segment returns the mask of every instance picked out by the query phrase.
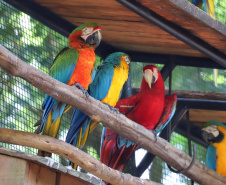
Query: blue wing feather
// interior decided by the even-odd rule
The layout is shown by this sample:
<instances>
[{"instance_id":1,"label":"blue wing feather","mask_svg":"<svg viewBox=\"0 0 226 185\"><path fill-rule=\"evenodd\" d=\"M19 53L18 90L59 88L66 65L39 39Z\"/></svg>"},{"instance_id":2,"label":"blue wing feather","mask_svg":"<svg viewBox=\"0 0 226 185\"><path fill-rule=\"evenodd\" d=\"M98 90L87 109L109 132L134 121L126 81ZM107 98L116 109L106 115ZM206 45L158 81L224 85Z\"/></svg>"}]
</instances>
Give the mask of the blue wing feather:
<instances>
[{"instance_id":1,"label":"blue wing feather","mask_svg":"<svg viewBox=\"0 0 226 185\"><path fill-rule=\"evenodd\" d=\"M72 75L76 65L78 58L79 54L77 50L73 48L66 48L65 50L64 48L56 58L50 70L50 76L51 76L59 81L64 83L68 83ZM47 118L51 110L53 110L52 113L52 121L55 122L58 117L61 117L66 106L66 104L65 103L61 103L59 104L57 100L46 94L45 99L43 105L43 109L44 109L41 126L41 131Z\"/></svg>"},{"instance_id":2,"label":"blue wing feather","mask_svg":"<svg viewBox=\"0 0 226 185\"><path fill-rule=\"evenodd\" d=\"M212 146L214 145L209 145L207 150L206 159L206 166L211 169L215 171L216 171L216 165L217 161L216 158L217 160L216 151L216 147Z\"/></svg>"},{"instance_id":3,"label":"blue wing feather","mask_svg":"<svg viewBox=\"0 0 226 185\"><path fill-rule=\"evenodd\" d=\"M112 80L114 73L114 67L111 65L106 64L98 68L96 73L94 72L92 73L96 75L92 83L90 84L89 89L89 94L96 99L101 101L101 100L105 98L111 86ZM82 138L91 120L92 119L87 116L89 115L84 114L84 113L77 109L76 109L72 117L71 122L71 126L69 130L66 138L66 142L71 143L75 146L78 138L78 133L82 127Z\"/></svg>"}]
</instances>

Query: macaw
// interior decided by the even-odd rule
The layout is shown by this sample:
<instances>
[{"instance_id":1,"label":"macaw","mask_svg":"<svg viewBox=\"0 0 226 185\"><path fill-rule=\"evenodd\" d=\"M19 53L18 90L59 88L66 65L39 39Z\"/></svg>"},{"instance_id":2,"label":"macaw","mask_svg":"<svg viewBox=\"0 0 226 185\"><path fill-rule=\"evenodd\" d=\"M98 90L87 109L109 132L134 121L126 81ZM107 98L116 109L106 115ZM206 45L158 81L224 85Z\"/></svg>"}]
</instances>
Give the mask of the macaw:
<instances>
[{"instance_id":1,"label":"macaw","mask_svg":"<svg viewBox=\"0 0 226 185\"><path fill-rule=\"evenodd\" d=\"M214 1L212 0L192 0L192 3L196 6L200 8L202 5L203 3L204 7L205 12L207 12L212 18L216 19L214 5ZM215 86L217 86L217 85L218 70L217 69L213 69L214 81Z\"/></svg>"},{"instance_id":2,"label":"macaw","mask_svg":"<svg viewBox=\"0 0 226 185\"><path fill-rule=\"evenodd\" d=\"M90 85L88 91L91 96L110 106L112 109L116 104L121 94L122 88L128 77L129 71L129 67L130 59L128 55L124 53L120 52L115 52L117 53L110 54L105 60L102 66L99 67L96 73L96 75L93 81ZM83 148L87 139L88 135L95 129L98 124L96 121L92 121L90 117L79 110L75 108L71 121L71 126L69 130L65 141L79 148ZM74 164L70 165L75 169L78 167Z\"/></svg>"},{"instance_id":3,"label":"macaw","mask_svg":"<svg viewBox=\"0 0 226 185\"><path fill-rule=\"evenodd\" d=\"M69 43L69 47L63 49L56 57L50 70L50 76L70 86L75 85L84 91L88 89L88 85L92 82L92 75L94 68L96 58L94 50L100 44L101 38L101 28L99 24L90 22L82 25L76 28L70 35L68 39ZM39 127L36 131L36 133L40 133L44 126L43 135L47 135L52 137L56 137L58 132L62 116L65 112L69 110L71 106L57 100L46 94L44 102L42 106L43 110L44 110L42 118L38 124L35 124L35 126L39 125ZM50 157L52 153L45 152L39 150L38 155L42 156L46 156Z\"/></svg>"},{"instance_id":4,"label":"macaw","mask_svg":"<svg viewBox=\"0 0 226 185\"><path fill-rule=\"evenodd\" d=\"M206 163L207 167L211 169L224 176L226 176L226 167L225 169L226 163L226 126L223 124L217 121L209 121L203 125L202 132L202 136L203 138L209 145L207 149L206 159Z\"/></svg>"},{"instance_id":5,"label":"macaw","mask_svg":"<svg viewBox=\"0 0 226 185\"><path fill-rule=\"evenodd\" d=\"M160 73L156 67L152 65L148 65L143 68L143 78L140 89L139 93L131 97L119 100L115 107L128 118L134 121L143 126L149 130L153 130L155 134L159 133L166 126L173 116L175 112L177 98L175 94L169 96L165 96L165 89L163 80ZM126 165L128 160L132 154L138 147L137 145L126 139L125 139L115 132L109 129L103 128L101 143L101 162L110 167L119 171L123 171Z\"/></svg>"}]
</instances>

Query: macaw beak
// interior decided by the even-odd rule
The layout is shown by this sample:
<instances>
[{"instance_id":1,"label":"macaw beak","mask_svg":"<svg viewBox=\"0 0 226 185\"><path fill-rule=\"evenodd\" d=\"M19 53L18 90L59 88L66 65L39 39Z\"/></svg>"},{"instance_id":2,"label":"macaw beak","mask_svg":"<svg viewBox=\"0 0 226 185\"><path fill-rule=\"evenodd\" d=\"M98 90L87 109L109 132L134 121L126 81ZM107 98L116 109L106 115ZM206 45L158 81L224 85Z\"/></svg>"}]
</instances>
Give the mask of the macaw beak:
<instances>
[{"instance_id":1,"label":"macaw beak","mask_svg":"<svg viewBox=\"0 0 226 185\"><path fill-rule=\"evenodd\" d=\"M205 142L209 144L211 140L213 140L215 138L213 134L208 132L204 130L201 130L201 134Z\"/></svg>"},{"instance_id":2,"label":"macaw beak","mask_svg":"<svg viewBox=\"0 0 226 185\"><path fill-rule=\"evenodd\" d=\"M102 35L100 29L95 30L91 35L89 35L86 39L86 43L88 43L90 45L95 45L95 47L96 49L99 45L101 41L102 37Z\"/></svg>"},{"instance_id":3,"label":"macaw beak","mask_svg":"<svg viewBox=\"0 0 226 185\"><path fill-rule=\"evenodd\" d=\"M145 80L148 84L150 89L151 89L151 87L153 80L153 74L152 70L148 69L147 68L144 72L144 76Z\"/></svg>"}]
</instances>

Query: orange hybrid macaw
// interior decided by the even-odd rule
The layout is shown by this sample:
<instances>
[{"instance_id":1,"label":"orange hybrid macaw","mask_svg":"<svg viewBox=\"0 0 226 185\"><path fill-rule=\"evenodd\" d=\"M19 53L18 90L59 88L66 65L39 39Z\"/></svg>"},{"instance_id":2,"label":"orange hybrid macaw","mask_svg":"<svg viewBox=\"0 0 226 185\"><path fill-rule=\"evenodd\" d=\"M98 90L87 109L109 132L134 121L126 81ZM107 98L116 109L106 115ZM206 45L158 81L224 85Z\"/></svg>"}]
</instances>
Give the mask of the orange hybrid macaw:
<instances>
[{"instance_id":1,"label":"orange hybrid macaw","mask_svg":"<svg viewBox=\"0 0 226 185\"><path fill-rule=\"evenodd\" d=\"M94 66L96 58L94 50L100 44L101 38L101 26L97 23L90 22L82 25L76 28L70 35L68 39L69 43L69 47L64 49L57 55L51 68L50 69L50 76L70 86L75 85L80 87L80 89L87 90L89 85L92 80L92 74L94 70ZM47 94L46 94L44 102L42 107L44 111L42 119L41 119L39 128L36 131L36 133L40 133L44 126L43 135L47 135L52 137L56 137L58 132L62 116L65 112L69 110L71 106L67 105L64 103L53 98ZM51 156L51 153L45 152L39 150L38 155L43 156Z\"/></svg>"},{"instance_id":2,"label":"orange hybrid macaw","mask_svg":"<svg viewBox=\"0 0 226 185\"><path fill-rule=\"evenodd\" d=\"M165 96L165 89L163 80L160 73L156 67L152 65L148 65L143 68L143 78L140 89L139 93L131 97L123 99L118 101L116 108L128 118L136 122L141 125L150 130L154 130L156 134L160 132L167 124L170 120L175 112L176 102L177 98L175 94L171 96ZM132 154L138 147L137 145L126 139L125 139L112 130L104 128L102 133L101 148L101 162L105 164L110 167L119 171L123 171L126 165L128 160Z\"/></svg>"}]
</instances>

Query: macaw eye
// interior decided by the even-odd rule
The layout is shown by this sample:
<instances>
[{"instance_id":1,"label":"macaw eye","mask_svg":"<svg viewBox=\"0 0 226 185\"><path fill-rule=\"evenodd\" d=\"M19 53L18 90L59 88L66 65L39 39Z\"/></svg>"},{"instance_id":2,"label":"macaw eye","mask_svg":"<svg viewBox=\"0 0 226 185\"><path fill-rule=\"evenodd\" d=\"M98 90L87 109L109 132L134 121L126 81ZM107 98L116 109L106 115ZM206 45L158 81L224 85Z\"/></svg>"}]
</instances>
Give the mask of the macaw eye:
<instances>
[{"instance_id":1,"label":"macaw eye","mask_svg":"<svg viewBox=\"0 0 226 185\"><path fill-rule=\"evenodd\" d=\"M82 34L84 35L88 35L92 33L93 29L92 27L85 27L84 29L83 27Z\"/></svg>"},{"instance_id":2,"label":"macaw eye","mask_svg":"<svg viewBox=\"0 0 226 185\"><path fill-rule=\"evenodd\" d=\"M124 56L124 60L125 60L127 64L130 64L130 60L131 61L129 57L128 56Z\"/></svg>"}]
</instances>

